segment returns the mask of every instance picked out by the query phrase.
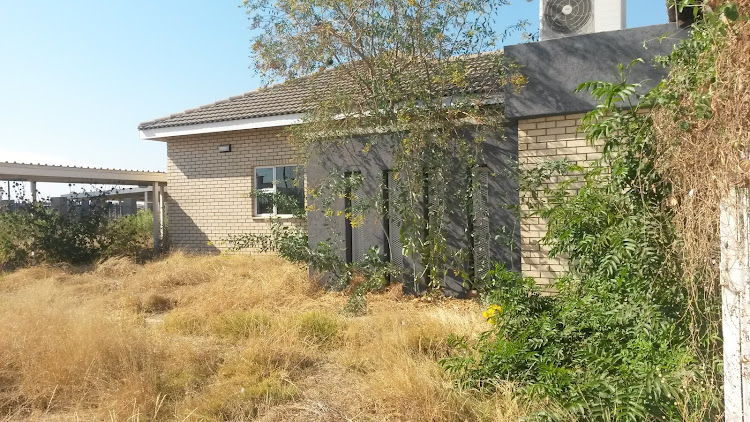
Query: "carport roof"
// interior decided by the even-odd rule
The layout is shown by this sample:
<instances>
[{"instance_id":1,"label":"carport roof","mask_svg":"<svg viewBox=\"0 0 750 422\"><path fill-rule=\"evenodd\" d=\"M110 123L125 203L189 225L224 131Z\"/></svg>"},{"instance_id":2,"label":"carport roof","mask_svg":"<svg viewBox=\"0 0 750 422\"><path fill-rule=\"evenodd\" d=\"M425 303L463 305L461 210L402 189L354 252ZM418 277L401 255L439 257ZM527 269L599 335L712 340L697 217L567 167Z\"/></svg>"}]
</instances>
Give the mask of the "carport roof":
<instances>
[{"instance_id":1,"label":"carport roof","mask_svg":"<svg viewBox=\"0 0 750 422\"><path fill-rule=\"evenodd\" d=\"M0 180L45 182L62 183L80 183L147 186L156 183L167 185L167 174L163 172L143 171L116 169L48 165L4 162L0 162Z\"/></svg>"}]
</instances>

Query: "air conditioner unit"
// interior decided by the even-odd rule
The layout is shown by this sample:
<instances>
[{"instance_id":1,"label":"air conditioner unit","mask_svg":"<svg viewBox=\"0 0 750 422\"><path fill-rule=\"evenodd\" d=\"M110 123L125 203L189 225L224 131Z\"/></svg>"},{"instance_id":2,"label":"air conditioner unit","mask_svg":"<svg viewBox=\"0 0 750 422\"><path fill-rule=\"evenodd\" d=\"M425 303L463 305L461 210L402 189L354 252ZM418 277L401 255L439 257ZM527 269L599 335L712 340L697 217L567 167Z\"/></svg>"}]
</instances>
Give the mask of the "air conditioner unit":
<instances>
[{"instance_id":1,"label":"air conditioner unit","mask_svg":"<svg viewBox=\"0 0 750 422\"><path fill-rule=\"evenodd\" d=\"M540 0L540 41L590 33L625 29L625 15L626 9L625 0Z\"/></svg>"}]
</instances>

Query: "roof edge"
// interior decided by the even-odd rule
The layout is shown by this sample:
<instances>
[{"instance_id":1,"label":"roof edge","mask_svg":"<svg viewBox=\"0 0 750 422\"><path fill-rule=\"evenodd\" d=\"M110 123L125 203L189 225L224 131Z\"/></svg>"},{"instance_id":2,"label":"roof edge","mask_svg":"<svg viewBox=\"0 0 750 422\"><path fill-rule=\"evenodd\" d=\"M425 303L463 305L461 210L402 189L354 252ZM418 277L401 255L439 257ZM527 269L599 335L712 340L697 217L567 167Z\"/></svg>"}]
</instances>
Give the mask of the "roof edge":
<instances>
[{"instance_id":1,"label":"roof edge","mask_svg":"<svg viewBox=\"0 0 750 422\"><path fill-rule=\"evenodd\" d=\"M254 118L206 123L148 129L143 129L139 130L140 139L149 140L160 140L164 138L202 134L264 128L290 126L301 123L304 116L303 112L290 114L278 115Z\"/></svg>"}]
</instances>

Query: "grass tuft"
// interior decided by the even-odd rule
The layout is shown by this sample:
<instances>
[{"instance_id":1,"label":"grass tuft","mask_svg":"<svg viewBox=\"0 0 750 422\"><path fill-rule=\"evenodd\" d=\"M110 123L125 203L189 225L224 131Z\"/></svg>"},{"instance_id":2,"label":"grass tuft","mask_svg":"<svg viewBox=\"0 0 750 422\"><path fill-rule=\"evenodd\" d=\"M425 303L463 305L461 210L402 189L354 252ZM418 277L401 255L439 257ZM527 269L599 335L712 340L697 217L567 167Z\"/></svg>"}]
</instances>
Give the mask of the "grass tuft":
<instances>
[{"instance_id":1,"label":"grass tuft","mask_svg":"<svg viewBox=\"0 0 750 422\"><path fill-rule=\"evenodd\" d=\"M262 311L230 311L219 315L211 320L209 330L214 334L218 336L233 339L239 339L248 338L255 335L260 336L268 332L273 322L272 317L268 314Z\"/></svg>"},{"instance_id":2,"label":"grass tuft","mask_svg":"<svg viewBox=\"0 0 750 422\"><path fill-rule=\"evenodd\" d=\"M309 311L301 314L298 319L300 334L304 340L317 345L329 345L336 340L340 329L340 325L336 317L328 313L320 311Z\"/></svg>"}]
</instances>

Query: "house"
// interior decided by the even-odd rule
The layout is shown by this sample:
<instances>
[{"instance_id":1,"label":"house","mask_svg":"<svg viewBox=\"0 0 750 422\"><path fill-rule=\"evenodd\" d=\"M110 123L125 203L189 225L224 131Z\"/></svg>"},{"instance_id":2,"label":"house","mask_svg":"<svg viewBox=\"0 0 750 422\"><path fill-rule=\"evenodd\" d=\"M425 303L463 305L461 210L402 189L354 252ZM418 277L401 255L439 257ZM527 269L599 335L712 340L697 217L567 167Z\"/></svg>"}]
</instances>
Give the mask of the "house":
<instances>
[{"instance_id":1,"label":"house","mask_svg":"<svg viewBox=\"0 0 750 422\"><path fill-rule=\"evenodd\" d=\"M596 106L587 93L573 93L578 84L592 80L617 80L617 65L641 58L646 62L634 65L629 80L643 83L642 92L658 83L667 73L649 63L655 56L667 54L684 35L683 30L670 24L624 30L622 0L607 0L615 14L602 18L604 32L597 32L592 23L588 29L577 25L569 34L559 21L545 27L545 11L554 6L554 0L542 1L542 41L507 47L503 54L521 65L528 83L522 90L494 89L490 66L485 64L494 54L484 54L471 59L470 87L475 93L492 92L492 104L504 106L507 122L503 132L483 140L484 161L478 168L481 188L473 206L485 209L487 218L477 222L467 214L451 220L448 243L453 248L469 247L473 255L463 263L478 271L494 260L546 284L565 268L565 262L550 259L539 241L545 233L545 222L522 208L520 216L507 206L519 204L516 163L527 167L551 158L566 158L584 165L600 156L577 129L583 114ZM279 84L139 125L141 138L167 142L168 182L167 206L170 238L174 247L197 252L217 252L222 248L220 241L237 234L269 232L268 217L281 215L288 226L298 226L305 223L285 215L287 210L275 209L246 195L253 190L282 191L304 200L304 190L293 183L297 162L294 150L286 137L284 128L301 123L309 96L336 85L336 69L290 83ZM385 203L393 181L390 171L392 158L384 149L364 153L362 141L353 141L336 146L309 161L304 171L306 186L312 186L331 170L360 172L364 180L360 197L383 196ZM418 259L403 256L398 241L398 220L393 215L374 212L364 216L367 224L355 228L342 216L332 227L338 234L337 251L350 262L360 259L370 247L376 246L392 260L410 270L419 265ZM331 237L320 213L310 212L307 221L311 245ZM455 271L447 271L443 285L450 294L463 295L466 286ZM593 15L583 20L595 21Z\"/></svg>"}]
</instances>

